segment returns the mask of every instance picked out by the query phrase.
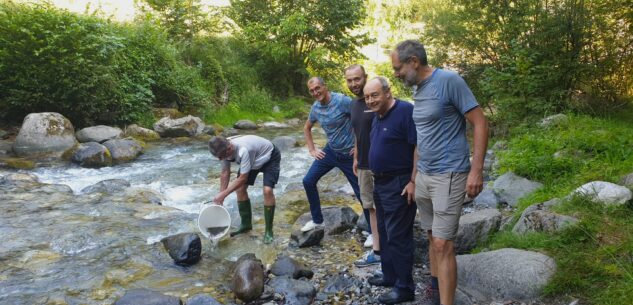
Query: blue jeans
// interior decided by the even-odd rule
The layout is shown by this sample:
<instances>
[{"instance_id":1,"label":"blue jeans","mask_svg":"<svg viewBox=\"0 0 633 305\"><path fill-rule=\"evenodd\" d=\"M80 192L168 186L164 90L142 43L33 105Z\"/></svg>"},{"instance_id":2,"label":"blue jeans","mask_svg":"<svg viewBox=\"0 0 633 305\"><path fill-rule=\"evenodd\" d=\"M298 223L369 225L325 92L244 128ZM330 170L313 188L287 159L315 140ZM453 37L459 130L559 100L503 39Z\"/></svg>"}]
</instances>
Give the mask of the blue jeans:
<instances>
[{"instance_id":1,"label":"blue jeans","mask_svg":"<svg viewBox=\"0 0 633 305\"><path fill-rule=\"evenodd\" d=\"M303 180L303 183L309 203L313 222L319 224L323 223L323 216L321 210L320 200L317 185L318 181L326 174L335 167L340 169L344 174L352 187L356 197L360 201L360 195L357 177L353 174L353 156L348 153L340 153L333 151L327 144L323 151L325 155L324 159L314 161ZM364 215L369 225L369 211L364 209Z\"/></svg>"}]
</instances>

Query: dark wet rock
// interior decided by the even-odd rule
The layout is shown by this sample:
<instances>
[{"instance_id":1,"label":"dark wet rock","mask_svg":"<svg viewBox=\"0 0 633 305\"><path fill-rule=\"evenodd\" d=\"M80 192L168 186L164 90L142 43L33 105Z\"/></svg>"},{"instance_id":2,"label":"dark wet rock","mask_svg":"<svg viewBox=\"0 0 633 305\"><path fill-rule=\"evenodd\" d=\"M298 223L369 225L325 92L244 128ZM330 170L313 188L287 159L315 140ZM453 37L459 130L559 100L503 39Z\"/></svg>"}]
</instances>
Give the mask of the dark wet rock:
<instances>
[{"instance_id":1,"label":"dark wet rock","mask_svg":"<svg viewBox=\"0 0 633 305\"><path fill-rule=\"evenodd\" d=\"M118 164L127 162L136 159L143 151L142 146L136 141L132 139L112 139L114 140L109 140L102 144L109 150L111 155L113 164Z\"/></svg>"},{"instance_id":2,"label":"dark wet rock","mask_svg":"<svg viewBox=\"0 0 633 305\"><path fill-rule=\"evenodd\" d=\"M74 128L70 121L59 113L49 112L43 113L32 113L26 116L14 143L13 150L18 156L45 155L60 156L67 150L75 146L77 142L74 133Z\"/></svg>"},{"instance_id":3,"label":"dark wet rock","mask_svg":"<svg viewBox=\"0 0 633 305\"><path fill-rule=\"evenodd\" d=\"M539 189L543 186L541 183L531 181L525 178L518 176L511 172L507 172L495 180L493 187L501 202L504 202L513 207L517 204L519 199L528 195Z\"/></svg>"},{"instance_id":4,"label":"dark wet rock","mask_svg":"<svg viewBox=\"0 0 633 305\"><path fill-rule=\"evenodd\" d=\"M362 231L369 232L370 229L368 228L370 227L365 217L363 216L364 217L359 217L356 223L356 227L360 229Z\"/></svg>"},{"instance_id":5,"label":"dark wet rock","mask_svg":"<svg viewBox=\"0 0 633 305\"><path fill-rule=\"evenodd\" d=\"M223 305L219 302L214 298L208 295L200 294L198 294L188 299L185 304L188 305Z\"/></svg>"},{"instance_id":6,"label":"dark wet rock","mask_svg":"<svg viewBox=\"0 0 633 305\"><path fill-rule=\"evenodd\" d=\"M188 116L176 119L172 119L168 117L164 117L155 123L153 127L155 131L159 133L161 137L189 137L201 135L203 132L205 125L200 118L194 116L188 115Z\"/></svg>"},{"instance_id":7,"label":"dark wet rock","mask_svg":"<svg viewBox=\"0 0 633 305\"><path fill-rule=\"evenodd\" d=\"M235 136L239 134L239 131L233 128L226 128L221 134L222 136L227 138L230 137Z\"/></svg>"},{"instance_id":8,"label":"dark wet rock","mask_svg":"<svg viewBox=\"0 0 633 305\"><path fill-rule=\"evenodd\" d=\"M126 291L125 295L115 302L114 305L182 305L181 301L178 297L169 296L153 291L145 289L134 289L132 290Z\"/></svg>"},{"instance_id":9,"label":"dark wet rock","mask_svg":"<svg viewBox=\"0 0 633 305\"><path fill-rule=\"evenodd\" d=\"M261 260L257 259L253 253L249 253L241 256L236 263L234 272L232 286L233 284L233 292L237 298L245 302L249 302L258 299L262 294L264 290L264 269Z\"/></svg>"},{"instance_id":10,"label":"dark wet rock","mask_svg":"<svg viewBox=\"0 0 633 305\"><path fill-rule=\"evenodd\" d=\"M258 128L258 126L253 122L249 120L239 120L232 126L236 129L247 130L254 130Z\"/></svg>"},{"instance_id":11,"label":"dark wet rock","mask_svg":"<svg viewBox=\"0 0 633 305\"><path fill-rule=\"evenodd\" d=\"M559 231L570 225L577 223L578 219L570 216L562 215L551 212L549 208L560 203L559 199L554 199L546 202L533 205L525 209L522 213L520 218L513 228L513 232L522 234L529 232L546 232L551 233Z\"/></svg>"},{"instance_id":12,"label":"dark wet rock","mask_svg":"<svg viewBox=\"0 0 633 305\"><path fill-rule=\"evenodd\" d=\"M297 142L293 137L287 136L281 136L274 138L271 142L281 151L286 151L296 146Z\"/></svg>"},{"instance_id":13,"label":"dark wet rock","mask_svg":"<svg viewBox=\"0 0 633 305\"><path fill-rule=\"evenodd\" d=\"M324 228L318 228L307 232L303 232L299 230L293 231L291 235L291 245L302 248L305 247L309 247L319 245L325 234Z\"/></svg>"},{"instance_id":14,"label":"dark wet rock","mask_svg":"<svg viewBox=\"0 0 633 305\"><path fill-rule=\"evenodd\" d=\"M481 193L473 200L473 204L476 206L481 207L496 208L501 202L498 197L495 193L493 189L487 185L486 185Z\"/></svg>"},{"instance_id":15,"label":"dark wet rock","mask_svg":"<svg viewBox=\"0 0 633 305\"><path fill-rule=\"evenodd\" d=\"M102 143L108 140L113 139L122 138L123 132L120 128L107 126L103 125L95 126L84 128L76 132L76 137L79 142L84 143L89 142L93 142Z\"/></svg>"},{"instance_id":16,"label":"dark wet rock","mask_svg":"<svg viewBox=\"0 0 633 305\"><path fill-rule=\"evenodd\" d=\"M286 255L283 255L278 257L274 264L271 267L271 273L277 276L289 276L295 279L300 279L298 278L304 277L309 279L313 277L314 272L308 268L303 264Z\"/></svg>"},{"instance_id":17,"label":"dark wet rock","mask_svg":"<svg viewBox=\"0 0 633 305\"><path fill-rule=\"evenodd\" d=\"M199 236L194 233L183 233L171 236L162 239L161 241L171 257L177 265L187 266L195 264L201 259L201 241Z\"/></svg>"},{"instance_id":18,"label":"dark wet rock","mask_svg":"<svg viewBox=\"0 0 633 305\"><path fill-rule=\"evenodd\" d=\"M80 144L71 159L71 161L78 164L83 167L94 168L98 168L106 166L110 166L112 163L112 159L111 155L109 151L105 146L100 144L96 142L89 142Z\"/></svg>"},{"instance_id":19,"label":"dark wet rock","mask_svg":"<svg viewBox=\"0 0 633 305\"><path fill-rule=\"evenodd\" d=\"M323 290L323 292L331 294L332 293L336 293L343 292L348 290L352 290L357 286L363 283L357 279L344 275L336 275L329 278Z\"/></svg>"},{"instance_id":20,"label":"dark wet rock","mask_svg":"<svg viewBox=\"0 0 633 305\"><path fill-rule=\"evenodd\" d=\"M457 255L458 287L464 292L481 301L507 300L511 299L526 302L533 300L543 293L543 289L555 273L556 265L553 259L543 254L536 252L508 248L468 255Z\"/></svg>"},{"instance_id":21,"label":"dark wet rock","mask_svg":"<svg viewBox=\"0 0 633 305\"><path fill-rule=\"evenodd\" d=\"M478 243L487 240L490 234L498 231L501 220L501 213L496 209L485 209L464 215L460 217L458 232L455 241L455 249L456 253L465 253L476 247Z\"/></svg>"},{"instance_id":22,"label":"dark wet rock","mask_svg":"<svg viewBox=\"0 0 633 305\"><path fill-rule=\"evenodd\" d=\"M299 305L306 305L311 304L316 295L317 291L310 282L283 277L276 277L269 281L269 285L274 289L276 293L279 293L285 296L286 304Z\"/></svg>"},{"instance_id":23,"label":"dark wet rock","mask_svg":"<svg viewBox=\"0 0 633 305\"><path fill-rule=\"evenodd\" d=\"M130 183L126 180L122 179L107 179L109 180L104 180L92 185L88 186L81 190L81 193L87 194L88 193L93 193L97 192L102 193L109 193L109 194L121 191L126 189L130 187Z\"/></svg>"},{"instance_id":24,"label":"dark wet rock","mask_svg":"<svg viewBox=\"0 0 633 305\"><path fill-rule=\"evenodd\" d=\"M210 125L205 125L204 129L203 129L202 133L205 134L213 136L216 135L217 129Z\"/></svg>"},{"instance_id":25,"label":"dark wet rock","mask_svg":"<svg viewBox=\"0 0 633 305\"><path fill-rule=\"evenodd\" d=\"M340 207L333 206L322 208L325 232L328 235L334 235L342 233L354 227L359 216L349 207ZM295 226L301 227L311 219L311 213L305 213L295 222Z\"/></svg>"},{"instance_id":26,"label":"dark wet rock","mask_svg":"<svg viewBox=\"0 0 633 305\"><path fill-rule=\"evenodd\" d=\"M155 141L160 139L160 135L156 131L138 126L137 124L133 124L126 127L124 134L126 137L130 137L146 142Z\"/></svg>"},{"instance_id":27,"label":"dark wet rock","mask_svg":"<svg viewBox=\"0 0 633 305\"><path fill-rule=\"evenodd\" d=\"M633 198L633 192L626 187L618 185L613 183L601 181L594 181L585 184L573 191L572 194L587 196L593 200L608 205L620 205L624 204Z\"/></svg>"}]
</instances>

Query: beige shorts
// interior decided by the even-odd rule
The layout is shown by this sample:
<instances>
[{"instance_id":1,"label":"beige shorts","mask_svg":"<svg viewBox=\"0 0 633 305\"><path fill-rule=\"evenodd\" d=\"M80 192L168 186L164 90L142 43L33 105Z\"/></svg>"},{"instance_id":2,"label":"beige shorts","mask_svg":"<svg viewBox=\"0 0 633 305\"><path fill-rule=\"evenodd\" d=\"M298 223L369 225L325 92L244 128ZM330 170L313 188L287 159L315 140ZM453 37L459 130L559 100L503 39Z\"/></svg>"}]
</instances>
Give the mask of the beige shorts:
<instances>
[{"instance_id":1,"label":"beige shorts","mask_svg":"<svg viewBox=\"0 0 633 305\"><path fill-rule=\"evenodd\" d=\"M374 186L374 182L373 175L371 171L366 169L357 169L358 177L358 181L360 190L360 194L362 205L364 209L375 209L374 201L373 196Z\"/></svg>"},{"instance_id":2,"label":"beige shorts","mask_svg":"<svg viewBox=\"0 0 633 305\"><path fill-rule=\"evenodd\" d=\"M427 175L420 173L416 174L415 199L417 204L421 222L421 227L426 231L431 230L434 237L440 238L446 240L454 240L458 230L462 207L465 198L468 173L451 173Z\"/></svg>"}]
</instances>

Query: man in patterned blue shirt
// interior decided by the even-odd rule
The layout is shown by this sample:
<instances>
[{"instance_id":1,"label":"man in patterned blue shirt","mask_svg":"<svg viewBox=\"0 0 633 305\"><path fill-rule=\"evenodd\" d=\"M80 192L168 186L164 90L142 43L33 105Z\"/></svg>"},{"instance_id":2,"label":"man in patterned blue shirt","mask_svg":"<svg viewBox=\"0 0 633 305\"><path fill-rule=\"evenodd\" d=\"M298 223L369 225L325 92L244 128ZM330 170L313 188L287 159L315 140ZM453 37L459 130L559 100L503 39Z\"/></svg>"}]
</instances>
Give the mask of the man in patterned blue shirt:
<instances>
[{"instance_id":1,"label":"man in patterned blue shirt","mask_svg":"<svg viewBox=\"0 0 633 305\"><path fill-rule=\"evenodd\" d=\"M323 79L319 77L313 77L306 83L310 93L316 100L312 106L309 117L304 126L304 133L309 152L315 159L304 179L303 183L310 206L312 219L302 227L301 231L306 232L323 225L323 218L317 186L319 179L335 167L343 172L353 189L356 196L360 201L358 181L353 171L353 152L355 140L350 119L352 99L342 94L329 91ZM322 150L315 147L311 129L317 121L325 132L328 140L327 144ZM363 209L367 221L369 224L369 216L368 209Z\"/></svg>"}]
</instances>

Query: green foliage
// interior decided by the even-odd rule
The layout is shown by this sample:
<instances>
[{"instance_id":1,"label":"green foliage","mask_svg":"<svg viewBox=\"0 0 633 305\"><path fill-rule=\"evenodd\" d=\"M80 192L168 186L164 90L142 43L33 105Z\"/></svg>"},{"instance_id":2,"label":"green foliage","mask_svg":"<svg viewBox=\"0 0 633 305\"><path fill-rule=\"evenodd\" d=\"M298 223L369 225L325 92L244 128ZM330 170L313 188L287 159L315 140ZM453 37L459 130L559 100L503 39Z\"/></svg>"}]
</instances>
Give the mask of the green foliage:
<instances>
[{"instance_id":1,"label":"green foliage","mask_svg":"<svg viewBox=\"0 0 633 305\"><path fill-rule=\"evenodd\" d=\"M242 36L257 53L251 53L257 58L256 69L262 72L262 78L273 92L283 95L291 95L296 92L305 92L305 81L307 80L308 72L332 80L340 79L342 72L342 66L361 56L357 49L368 41L366 34L356 34L353 30L361 24L365 12L363 0L343 1L330 0L318 1L298 0L288 1L232 0L228 14L241 30L238 34Z\"/></svg>"}]
</instances>

